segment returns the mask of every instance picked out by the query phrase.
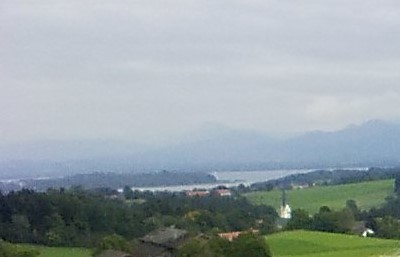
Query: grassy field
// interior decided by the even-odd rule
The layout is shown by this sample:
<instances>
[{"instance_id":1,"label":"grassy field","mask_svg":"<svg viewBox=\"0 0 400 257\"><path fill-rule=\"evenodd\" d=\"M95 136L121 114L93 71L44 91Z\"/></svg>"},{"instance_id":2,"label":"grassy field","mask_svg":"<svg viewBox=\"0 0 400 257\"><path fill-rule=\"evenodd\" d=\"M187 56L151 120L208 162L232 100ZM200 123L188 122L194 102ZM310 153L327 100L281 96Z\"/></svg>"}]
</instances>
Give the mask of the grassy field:
<instances>
[{"instance_id":1,"label":"grassy field","mask_svg":"<svg viewBox=\"0 0 400 257\"><path fill-rule=\"evenodd\" d=\"M274 234L267 237L267 241L270 247L274 257L294 257L298 256L317 257L356 257L360 256L365 257L396 257L400 256L400 241L396 240L390 240L370 238L364 238L356 236L318 232L302 231L291 231ZM40 257L90 257L91 251L87 249L77 248L40 247L36 247L41 253Z\"/></svg>"},{"instance_id":2,"label":"grassy field","mask_svg":"<svg viewBox=\"0 0 400 257\"><path fill-rule=\"evenodd\" d=\"M363 182L359 183L342 185L328 186L320 186L302 189L296 189L287 191L287 196L288 202L292 209L301 208L306 210L312 214L318 212L319 208L325 205L335 209L340 209L344 207L347 200L352 199L356 201L360 209L368 209L379 206L383 203L385 198L393 193L394 180L381 180L379 181ZM269 192L259 192L249 193L245 195L253 204L263 204L270 205L278 209L281 204L281 191L274 190Z\"/></svg>"},{"instance_id":3,"label":"grassy field","mask_svg":"<svg viewBox=\"0 0 400 257\"><path fill-rule=\"evenodd\" d=\"M267 241L270 247L274 257L293 257L297 256L318 257L376 257L391 257L400 256L400 241L370 238L364 238L357 236L325 233L319 232L297 231L290 232L284 232L272 235L267 237Z\"/></svg>"},{"instance_id":4,"label":"grassy field","mask_svg":"<svg viewBox=\"0 0 400 257\"><path fill-rule=\"evenodd\" d=\"M41 253L40 257L91 257L91 252L89 249L77 248L69 248L49 247L37 247L37 248Z\"/></svg>"}]
</instances>

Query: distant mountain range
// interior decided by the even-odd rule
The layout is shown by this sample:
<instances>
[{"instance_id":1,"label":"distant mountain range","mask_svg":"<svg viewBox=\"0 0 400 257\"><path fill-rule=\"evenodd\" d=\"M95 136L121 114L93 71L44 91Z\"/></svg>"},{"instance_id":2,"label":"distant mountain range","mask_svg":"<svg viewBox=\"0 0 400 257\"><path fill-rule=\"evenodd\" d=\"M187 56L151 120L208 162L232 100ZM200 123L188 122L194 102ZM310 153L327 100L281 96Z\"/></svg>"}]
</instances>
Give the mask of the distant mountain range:
<instances>
[{"instance_id":1,"label":"distant mountain range","mask_svg":"<svg viewBox=\"0 0 400 257\"><path fill-rule=\"evenodd\" d=\"M268 168L305 167L331 167L376 165L380 166L397 165L400 161L400 124L375 120L359 125L353 125L341 130L333 132L313 132L287 139L275 140L258 132L232 130L226 129L212 137L207 137L191 143L177 145L173 147L161 149L151 152L144 156L143 160L152 161L160 164L199 165L211 165L243 168L260 166Z\"/></svg>"},{"instance_id":2,"label":"distant mountain range","mask_svg":"<svg viewBox=\"0 0 400 257\"><path fill-rule=\"evenodd\" d=\"M293 168L348 167L361 166L396 166L400 164L400 124L378 120L374 120L360 125L352 125L344 129L333 132L325 132L317 131L286 139L275 139L262 133L254 131L236 130L220 126L215 126L196 133L184 140L178 140L164 147L150 148L131 143L112 141L81 141L73 142L55 141L37 142L32 144L6 145L0 145L0 173L2 178L21 176L35 176L39 175L48 176L97 171L138 172L167 169L172 170L193 171L230 170Z\"/></svg>"}]
</instances>

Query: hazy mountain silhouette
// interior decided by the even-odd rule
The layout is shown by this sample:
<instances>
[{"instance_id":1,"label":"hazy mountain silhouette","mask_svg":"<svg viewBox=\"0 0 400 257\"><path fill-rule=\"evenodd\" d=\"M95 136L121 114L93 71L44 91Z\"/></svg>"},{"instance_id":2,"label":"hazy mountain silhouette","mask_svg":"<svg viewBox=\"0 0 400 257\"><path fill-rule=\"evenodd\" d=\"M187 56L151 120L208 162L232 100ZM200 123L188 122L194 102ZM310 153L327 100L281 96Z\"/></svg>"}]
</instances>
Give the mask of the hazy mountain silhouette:
<instances>
[{"instance_id":1,"label":"hazy mountain silhouette","mask_svg":"<svg viewBox=\"0 0 400 257\"><path fill-rule=\"evenodd\" d=\"M56 174L101 171L110 171L125 172L167 169L186 170L242 169L339 167L348 166L392 166L400 164L400 124L377 120L373 120L360 125L352 125L342 130L331 132L315 131L287 139L275 139L257 131L231 129L223 126L212 124L172 142L166 146L155 149L148 148L135 144L117 141L78 141L74 142L64 141L38 142L31 144L7 145L0 146L1 159L0 166L0 174L7 174Z\"/></svg>"},{"instance_id":2,"label":"hazy mountain silhouette","mask_svg":"<svg viewBox=\"0 0 400 257\"><path fill-rule=\"evenodd\" d=\"M352 125L344 129L333 132L326 132L316 131L285 140L275 140L259 132L227 129L219 130L219 134L214 132L211 138L207 132L204 136L204 140L200 138L194 142L179 144L172 147L167 147L143 156L143 160L152 161L159 163L180 165L201 164L236 164L259 164L276 167L294 167L299 166L316 167L339 166L378 165L396 165L400 158L400 124L375 120L359 125Z\"/></svg>"},{"instance_id":3,"label":"hazy mountain silhouette","mask_svg":"<svg viewBox=\"0 0 400 257\"><path fill-rule=\"evenodd\" d=\"M400 146L400 125L395 123L386 122L378 120L373 120L360 125L353 125L341 130L334 132L312 132L283 142L274 154L282 159L279 161L311 163L319 163L325 166L344 164L342 165L394 165L399 162Z\"/></svg>"},{"instance_id":4,"label":"hazy mountain silhouette","mask_svg":"<svg viewBox=\"0 0 400 257\"><path fill-rule=\"evenodd\" d=\"M41 141L36 141L21 143L4 144L0 145L0 160L46 160L61 161L79 159L79 160L97 157L114 157L129 154L135 154L146 149L144 146L136 143L121 141L123 140L46 140Z\"/></svg>"}]
</instances>

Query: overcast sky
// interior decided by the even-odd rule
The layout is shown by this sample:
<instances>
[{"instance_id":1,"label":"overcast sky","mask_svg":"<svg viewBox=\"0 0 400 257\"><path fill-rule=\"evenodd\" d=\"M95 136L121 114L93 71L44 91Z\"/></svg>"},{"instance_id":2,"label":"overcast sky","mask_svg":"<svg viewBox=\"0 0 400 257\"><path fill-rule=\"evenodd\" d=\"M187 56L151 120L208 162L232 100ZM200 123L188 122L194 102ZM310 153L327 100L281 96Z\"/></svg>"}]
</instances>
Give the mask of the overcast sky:
<instances>
[{"instance_id":1,"label":"overcast sky","mask_svg":"<svg viewBox=\"0 0 400 257\"><path fill-rule=\"evenodd\" d=\"M18 141L44 139L107 138L134 140L144 142L191 131L207 123L219 123L233 128L254 129L272 133L291 133L318 129L333 130L371 119L400 120L400 1L396 0L333 0L307 0L303 1L275 0L144 0L140 1L104 0L2 0L0 5L0 136L2 141Z\"/></svg>"}]
</instances>

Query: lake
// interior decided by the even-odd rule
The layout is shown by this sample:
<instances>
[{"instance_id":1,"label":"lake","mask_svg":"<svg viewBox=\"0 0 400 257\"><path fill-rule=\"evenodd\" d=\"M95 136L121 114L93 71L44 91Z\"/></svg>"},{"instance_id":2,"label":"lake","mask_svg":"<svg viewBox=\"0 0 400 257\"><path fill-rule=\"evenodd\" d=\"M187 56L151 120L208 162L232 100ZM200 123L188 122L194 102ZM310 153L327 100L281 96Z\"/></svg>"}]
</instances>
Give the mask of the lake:
<instances>
[{"instance_id":1,"label":"lake","mask_svg":"<svg viewBox=\"0 0 400 257\"><path fill-rule=\"evenodd\" d=\"M147 191L166 191L175 192L186 191L196 189L210 189L214 188L218 186L222 186L231 187L241 185L239 184L249 185L256 182L261 182L279 178L294 174L307 173L315 169L287 169L283 170L273 170L251 171L217 171L210 174L214 175L217 179L216 183L201 184L183 185L170 186L154 187L137 187L131 188L134 190Z\"/></svg>"}]
</instances>

